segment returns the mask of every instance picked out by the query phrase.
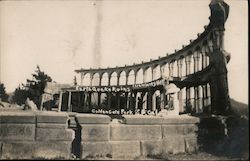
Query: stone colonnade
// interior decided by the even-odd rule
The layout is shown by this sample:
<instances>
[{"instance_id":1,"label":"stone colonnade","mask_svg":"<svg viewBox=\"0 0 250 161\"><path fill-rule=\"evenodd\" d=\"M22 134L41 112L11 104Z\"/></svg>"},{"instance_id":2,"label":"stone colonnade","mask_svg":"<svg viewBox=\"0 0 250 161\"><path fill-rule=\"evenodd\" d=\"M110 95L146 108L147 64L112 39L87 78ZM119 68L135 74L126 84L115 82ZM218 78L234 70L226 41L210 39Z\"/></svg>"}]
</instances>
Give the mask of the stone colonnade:
<instances>
[{"instance_id":1,"label":"stone colonnade","mask_svg":"<svg viewBox=\"0 0 250 161\"><path fill-rule=\"evenodd\" d=\"M85 69L76 70L77 73L80 73L80 85L83 86L100 86L98 87L107 86L128 86L136 84L141 84L151 82L161 78L168 78L171 80L178 80L182 81L186 78L191 77L195 74L200 72L207 68L211 62L210 53L213 52L213 41L209 39L204 41L200 44L196 46L191 50L181 52L172 54L162 58L160 57L156 60L150 60L150 62L143 62L140 64L134 64L130 66L118 67L113 68ZM182 88L178 93L178 98L180 102L180 112L190 111L195 112L203 112L203 110L211 110L206 108L210 106L211 102L210 86L208 82L193 86L188 85ZM126 101L126 108L130 109L128 108L134 103L128 98L134 97L136 101L134 104L135 108L139 108L138 105L138 98L141 97L143 102L142 109L149 109L153 110L157 108L156 105L157 98L160 98L160 109L165 108L166 102L166 97L165 92L166 92L163 88L157 92L153 91L143 92L131 92L125 93ZM97 98L97 105L100 105L102 93L98 93ZM111 93L107 93L108 101L108 105L110 108L110 97ZM91 101L91 93L88 93L88 97ZM117 95L121 95L118 92Z\"/></svg>"}]
</instances>

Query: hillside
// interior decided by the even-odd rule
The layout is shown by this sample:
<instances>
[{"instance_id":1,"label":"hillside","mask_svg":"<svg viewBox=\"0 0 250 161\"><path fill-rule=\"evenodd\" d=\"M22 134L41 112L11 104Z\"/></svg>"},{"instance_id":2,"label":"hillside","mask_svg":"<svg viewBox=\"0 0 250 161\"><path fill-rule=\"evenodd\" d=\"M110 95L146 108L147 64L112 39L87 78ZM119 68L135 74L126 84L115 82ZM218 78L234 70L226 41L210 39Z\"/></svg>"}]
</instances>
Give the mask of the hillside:
<instances>
[{"instance_id":1,"label":"hillside","mask_svg":"<svg viewBox=\"0 0 250 161\"><path fill-rule=\"evenodd\" d=\"M241 115L245 115L245 116L249 117L249 106L247 104L239 102L233 99L231 99L231 102L232 110L234 113L235 114L239 116Z\"/></svg>"}]
</instances>

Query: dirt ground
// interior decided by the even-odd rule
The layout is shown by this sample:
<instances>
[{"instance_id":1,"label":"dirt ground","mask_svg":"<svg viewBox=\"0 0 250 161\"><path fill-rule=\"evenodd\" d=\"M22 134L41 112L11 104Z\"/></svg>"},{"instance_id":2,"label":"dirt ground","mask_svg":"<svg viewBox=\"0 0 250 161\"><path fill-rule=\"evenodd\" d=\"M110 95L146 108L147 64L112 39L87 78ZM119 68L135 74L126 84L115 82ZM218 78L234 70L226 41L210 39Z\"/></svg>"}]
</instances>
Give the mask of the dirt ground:
<instances>
[{"instance_id":1,"label":"dirt ground","mask_svg":"<svg viewBox=\"0 0 250 161\"><path fill-rule=\"evenodd\" d=\"M202 152L197 152L199 153L191 154L174 154L176 155L170 154L166 156L159 156L145 157L141 157L133 159L127 159L125 158L120 160L147 160L172 161L177 161L181 160L186 161L238 161L243 160L241 161L248 160L248 156L236 157L223 156L213 155L208 153ZM117 159L107 158L95 158L95 160L115 160ZM88 159L91 160L93 160L93 158ZM78 160L77 158L76 160Z\"/></svg>"}]
</instances>

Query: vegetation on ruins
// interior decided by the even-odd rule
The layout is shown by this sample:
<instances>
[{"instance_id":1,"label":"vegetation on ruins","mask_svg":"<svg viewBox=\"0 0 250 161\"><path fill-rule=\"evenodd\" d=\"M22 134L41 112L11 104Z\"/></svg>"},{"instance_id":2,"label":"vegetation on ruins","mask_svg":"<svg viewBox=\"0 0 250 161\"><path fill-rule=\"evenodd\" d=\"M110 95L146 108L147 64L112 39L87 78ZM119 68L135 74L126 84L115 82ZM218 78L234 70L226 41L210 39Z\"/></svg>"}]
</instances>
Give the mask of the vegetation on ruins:
<instances>
[{"instance_id":1,"label":"vegetation on ruins","mask_svg":"<svg viewBox=\"0 0 250 161\"><path fill-rule=\"evenodd\" d=\"M8 102L8 97L9 97L5 90L5 87L3 83L0 83L0 100L6 102Z\"/></svg>"},{"instance_id":2,"label":"vegetation on ruins","mask_svg":"<svg viewBox=\"0 0 250 161\"><path fill-rule=\"evenodd\" d=\"M44 93L44 89L46 85L47 82L52 82L52 78L48 75L45 72L41 71L40 66L39 68L38 64L34 74L32 74L32 79L28 79L26 80L26 84L22 84L22 85L15 89L14 94L12 98L12 102L16 103L20 105L25 103L26 99L28 98L33 101L38 106L36 107L40 107L41 98L43 93Z\"/></svg>"}]
</instances>

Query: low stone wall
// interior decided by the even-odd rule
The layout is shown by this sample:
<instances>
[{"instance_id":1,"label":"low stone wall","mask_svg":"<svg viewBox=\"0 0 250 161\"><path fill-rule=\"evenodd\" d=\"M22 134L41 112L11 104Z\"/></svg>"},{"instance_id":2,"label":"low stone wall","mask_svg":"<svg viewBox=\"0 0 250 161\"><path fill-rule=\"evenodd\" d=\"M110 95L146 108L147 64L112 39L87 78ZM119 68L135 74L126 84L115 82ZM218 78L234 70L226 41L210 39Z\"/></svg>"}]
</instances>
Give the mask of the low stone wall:
<instances>
[{"instance_id":1,"label":"low stone wall","mask_svg":"<svg viewBox=\"0 0 250 161\"><path fill-rule=\"evenodd\" d=\"M146 116L130 115L124 116L123 122L119 123L113 120L111 123L111 118L105 115L83 114L77 114L76 117L81 128L81 159L86 159L104 157L115 159L131 159L143 156L153 156L182 153L190 153L194 152L198 149L197 134L198 129L196 124L199 123L199 118L189 116L167 117Z\"/></svg>"},{"instance_id":2,"label":"low stone wall","mask_svg":"<svg viewBox=\"0 0 250 161\"><path fill-rule=\"evenodd\" d=\"M63 158L67 159L71 157L71 144L74 137L74 133L73 130L69 129L67 125L68 117L67 113L45 112L0 112L0 159L39 159L37 158L46 159L63 159Z\"/></svg>"}]
</instances>

